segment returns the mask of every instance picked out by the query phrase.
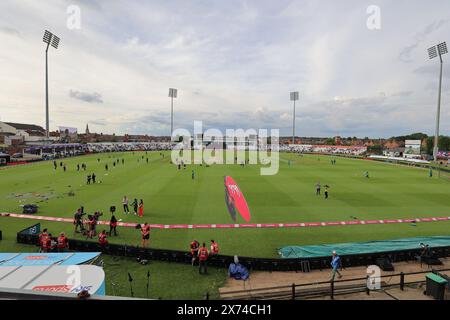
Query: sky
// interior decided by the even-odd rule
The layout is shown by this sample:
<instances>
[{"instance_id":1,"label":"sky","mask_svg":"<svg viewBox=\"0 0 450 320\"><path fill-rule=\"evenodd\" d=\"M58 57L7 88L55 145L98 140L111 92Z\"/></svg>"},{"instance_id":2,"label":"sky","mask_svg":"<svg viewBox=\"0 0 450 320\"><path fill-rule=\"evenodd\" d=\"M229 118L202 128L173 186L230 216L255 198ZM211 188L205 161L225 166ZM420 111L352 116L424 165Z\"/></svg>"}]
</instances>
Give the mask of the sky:
<instances>
[{"instance_id":1,"label":"sky","mask_svg":"<svg viewBox=\"0 0 450 320\"><path fill-rule=\"evenodd\" d=\"M296 134L300 136L388 137L416 132L434 133L438 91L439 60L428 58L427 48L450 39L450 0L389 0L296 1L242 0L129 0L125 1L105 0L1 0L0 8L0 121L30 123L45 126L45 44L42 40L44 30L49 30L61 38L59 49L49 49L50 130L57 130L58 126L75 127L83 133L88 122L91 132L125 134L170 135L170 103L168 88L178 88L178 98L174 100L174 127L192 130L194 121L203 121L203 128L232 129L279 129L281 135L292 135L293 105L289 98L289 91L300 91L300 99L296 104ZM450 134L450 54L444 60L441 114L441 134Z\"/></svg>"}]
</instances>

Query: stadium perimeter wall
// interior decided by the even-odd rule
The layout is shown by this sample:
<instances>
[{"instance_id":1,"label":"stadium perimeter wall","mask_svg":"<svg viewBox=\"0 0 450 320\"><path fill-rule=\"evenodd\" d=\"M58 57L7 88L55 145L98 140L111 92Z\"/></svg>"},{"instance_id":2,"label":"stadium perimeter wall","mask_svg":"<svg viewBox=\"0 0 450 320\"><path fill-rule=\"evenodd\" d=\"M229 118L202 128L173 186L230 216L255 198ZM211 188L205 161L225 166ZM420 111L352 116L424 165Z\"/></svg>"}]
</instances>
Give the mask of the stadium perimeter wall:
<instances>
[{"instance_id":1,"label":"stadium perimeter wall","mask_svg":"<svg viewBox=\"0 0 450 320\"><path fill-rule=\"evenodd\" d=\"M104 254L133 258L137 259L154 260L177 263L191 264L191 256L189 252L183 251L159 249L147 248L115 244L101 245L95 242L79 240L69 240L69 246L72 251L87 252L101 252ZM311 270L319 270L332 268L330 266L331 256L324 256L322 257L291 259L269 258L239 257L239 262L245 266L250 270L271 271L294 271L307 272ZM375 265L378 258L388 258L391 262L410 261L416 261L418 255L420 255L420 248L415 249L372 253L347 255L341 255L342 264L342 268ZM228 269L229 265L234 261L234 256L220 255L209 256L208 265ZM38 246L38 235L26 232L34 226L17 233L17 241L18 243ZM434 254L437 258L450 257L450 246L444 247L431 248Z\"/></svg>"}]
</instances>

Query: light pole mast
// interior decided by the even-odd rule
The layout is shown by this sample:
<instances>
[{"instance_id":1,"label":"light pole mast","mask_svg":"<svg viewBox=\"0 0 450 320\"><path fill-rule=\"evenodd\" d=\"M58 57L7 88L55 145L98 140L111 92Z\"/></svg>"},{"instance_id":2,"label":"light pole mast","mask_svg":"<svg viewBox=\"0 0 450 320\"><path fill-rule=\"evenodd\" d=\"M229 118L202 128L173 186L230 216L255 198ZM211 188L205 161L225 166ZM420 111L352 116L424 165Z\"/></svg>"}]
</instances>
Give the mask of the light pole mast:
<instances>
[{"instance_id":1,"label":"light pole mast","mask_svg":"<svg viewBox=\"0 0 450 320\"><path fill-rule=\"evenodd\" d=\"M439 44L428 49L429 59L433 59L439 56L440 62L439 86L438 93L438 101L436 117L436 127L433 152L433 158L436 163L438 159L438 149L439 135L440 117L441 95L442 84L443 62L442 55L448 53L446 42L444 42Z\"/></svg>"},{"instance_id":2,"label":"light pole mast","mask_svg":"<svg viewBox=\"0 0 450 320\"><path fill-rule=\"evenodd\" d=\"M48 141L49 139L49 106L48 87L48 51L50 43L47 43L47 45L45 53L45 79L46 99L46 137Z\"/></svg>"},{"instance_id":3,"label":"light pole mast","mask_svg":"<svg viewBox=\"0 0 450 320\"><path fill-rule=\"evenodd\" d=\"M171 99L171 127L170 136L172 136L173 132L173 99L176 98L177 98L177 89L171 88L169 90L169 96Z\"/></svg>"},{"instance_id":4,"label":"light pole mast","mask_svg":"<svg viewBox=\"0 0 450 320\"><path fill-rule=\"evenodd\" d=\"M441 54L439 54L440 62L440 70L439 85L438 102L436 118L436 126L435 137L433 153L434 161L438 162L437 161L438 151L439 151L438 144L439 140L440 114L441 98L442 78L443 62Z\"/></svg>"},{"instance_id":5,"label":"light pole mast","mask_svg":"<svg viewBox=\"0 0 450 320\"><path fill-rule=\"evenodd\" d=\"M45 84L46 92L46 136L48 142L49 140L49 104L48 83L48 52L50 45L56 49L57 49L60 41L60 38L50 32L46 30L45 31L43 39L43 42L47 44L45 54L45 66L46 86Z\"/></svg>"},{"instance_id":6,"label":"light pole mast","mask_svg":"<svg viewBox=\"0 0 450 320\"><path fill-rule=\"evenodd\" d=\"M293 125L292 140L292 144L295 144L295 132L296 114L296 101L299 100L299 92L291 92L290 95L290 100L293 101Z\"/></svg>"}]
</instances>

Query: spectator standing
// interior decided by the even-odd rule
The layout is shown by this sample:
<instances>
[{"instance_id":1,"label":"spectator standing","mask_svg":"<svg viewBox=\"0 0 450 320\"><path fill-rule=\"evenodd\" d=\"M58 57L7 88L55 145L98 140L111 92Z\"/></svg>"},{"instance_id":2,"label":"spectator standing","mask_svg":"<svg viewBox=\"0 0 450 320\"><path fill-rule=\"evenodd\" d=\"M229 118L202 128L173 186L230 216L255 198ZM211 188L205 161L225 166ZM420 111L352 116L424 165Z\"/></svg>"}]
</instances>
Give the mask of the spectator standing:
<instances>
[{"instance_id":1,"label":"spectator standing","mask_svg":"<svg viewBox=\"0 0 450 320\"><path fill-rule=\"evenodd\" d=\"M200 245L198 241L197 240L193 240L195 241L191 242L190 247L192 257L192 261L191 262L192 266L194 266L195 261L198 255L199 245Z\"/></svg>"},{"instance_id":2,"label":"spectator standing","mask_svg":"<svg viewBox=\"0 0 450 320\"><path fill-rule=\"evenodd\" d=\"M99 234L98 238L99 240L99 244L102 246L104 246L108 244L107 237L107 235L106 230L101 230L103 231Z\"/></svg>"},{"instance_id":3,"label":"spectator standing","mask_svg":"<svg viewBox=\"0 0 450 320\"><path fill-rule=\"evenodd\" d=\"M140 199L138 211L139 213L139 217L142 218L143 216L143 212L144 206L143 201L144 200Z\"/></svg>"},{"instance_id":4,"label":"spectator standing","mask_svg":"<svg viewBox=\"0 0 450 320\"><path fill-rule=\"evenodd\" d=\"M138 200L135 198L131 205L132 205L134 211L134 215L137 215L138 209L139 203L138 205Z\"/></svg>"},{"instance_id":5,"label":"spectator standing","mask_svg":"<svg viewBox=\"0 0 450 320\"><path fill-rule=\"evenodd\" d=\"M55 246L55 242L51 239L52 235L49 233L47 237L44 239L43 244L42 251L45 252L49 252L53 251L53 250Z\"/></svg>"},{"instance_id":6,"label":"spectator standing","mask_svg":"<svg viewBox=\"0 0 450 320\"><path fill-rule=\"evenodd\" d=\"M81 209L76 210L78 211L74 214L74 224L75 226L74 233L80 232L84 231L84 227L82 222L82 218L84 214ZM80 231L78 231L78 228L80 228Z\"/></svg>"},{"instance_id":7,"label":"spectator standing","mask_svg":"<svg viewBox=\"0 0 450 320\"><path fill-rule=\"evenodd\" d=\"M47 239L49 236L47 229L45 228L39 235L39 241L40 251L42 252L46 252L45 249L47 245Z\"/></svg>"},{"instance_id":8,"label":"spectator standing","mask_svg":"<svg viewBox=\"0 0 450 320\"><path fill-rule=\"evenodd\" d=\"M124 196L123 200L122 201L123 206L124 214L129 214L128 200L127 196Z\"/></svg>"},{"instance_id":9,"label":"spectator standing","mask_svg":"<svg viewBox=\"0 0 450 320\"><path fill-rule=\"evenodd\" d=\"M88 216L88 227L89 229L87 237L88 238L92 239L95 234L96 224L97 222L94 216Z\"/></svg>"},{"instance_id":10,"label":"spectator standing","mask_svg":"<svg viewBox=\"0 0 450 320\"><path fill-rule=\"evenodd\" d=\"M142 243L142 247L145 248L147 245L149 241L150 235L150 227L146 221L143 226L141 226Z\"/></svg>"},{"instance_id":11,"label":"spectator standing","mask_svg":"<svg viewBox=\"0 0 450 320\"><path fill-rule=\"evenodd\" d=\"M69 246L67 237L66 237L64 232L61 232L59 237L57 239L57 246L58 252L64 252L68 250Z\"/></svg>"},{"instance_id":12,"label":"spectator standing","mask_svg":"<svg viewBox=\"0 0 450 320\"><path fill-rule=\"evenodd\" d=\"M114 214L112 214L110 221L110 227L109 236L112 236L112 232L114 231L114 236L117 236L117 232L116 229L118 221L117 220Z\"/></svg>"},{"instance_id":13,"label":"spectator standing","mask_svg":"<svg viewBox=\"0 0 450 320\"><path fill-rule=\"evenodd\" d=\"M218 244L215 240L211 240L211 242L210 251L211 255L215 255L219 254L219 248Z\"/></svg>"},{"instance_id":14,"label":"spectator standing","mask_svg":"<svg viewBox=\"0 0 450 320\"><path fill-rule=\"evenodd\" d=\"M331 263L332 269L332 273L331 282L334 282L336 274L337 274L339 279L343 277L339 271L340 266L341 268L341 260L339 255L337 255L336 251L333 251L332 254L332 259Z\"/></svg>"},{"instance_id":15,"label":"spectator standing","mask_svg":"<svg viewBox=\"0 0 450 320\"><path fill-rule=\"evenodd\" d=\"M207 261L209 254L208 250L206 247L205 243L203 243L201 248L200 248L198 252L199 262L199 273L202 274L206 274L207 272Z\"/></svg>"}]
</instances>

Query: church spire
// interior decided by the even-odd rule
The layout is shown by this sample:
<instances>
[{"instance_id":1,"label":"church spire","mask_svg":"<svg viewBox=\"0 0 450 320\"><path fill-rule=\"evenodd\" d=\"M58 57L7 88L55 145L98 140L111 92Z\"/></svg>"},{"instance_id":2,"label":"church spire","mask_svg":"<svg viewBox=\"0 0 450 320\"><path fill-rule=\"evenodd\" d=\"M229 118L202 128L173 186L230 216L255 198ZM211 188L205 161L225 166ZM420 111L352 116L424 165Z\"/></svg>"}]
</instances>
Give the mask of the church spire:
<instances>
[{"instance_id":1,"label":"church spire","mask_svg":"<svg viewBox=\"0 0 450 320\"><path fill-rule=\"evenodd\" d=\"M86 128L86 133L85 131L86 135L88 135L90 134L89 128L87 123Z\"/></svg>"}]
</instances>

